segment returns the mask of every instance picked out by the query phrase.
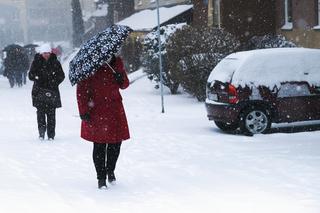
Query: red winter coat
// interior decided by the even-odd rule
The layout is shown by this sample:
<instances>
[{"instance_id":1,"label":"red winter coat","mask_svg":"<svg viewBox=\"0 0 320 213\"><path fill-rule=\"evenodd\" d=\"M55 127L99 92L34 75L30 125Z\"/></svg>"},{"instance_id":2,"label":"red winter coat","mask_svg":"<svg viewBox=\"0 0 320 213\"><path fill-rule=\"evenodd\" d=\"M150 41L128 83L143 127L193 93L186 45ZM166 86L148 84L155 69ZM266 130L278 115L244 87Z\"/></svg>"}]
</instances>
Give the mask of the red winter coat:
<instances>
[{"instance_id":1,"label":"red winter coat","mask_svg":"<svg viewBox=\"0 0 320 213\"><path fill-rule=\"evenodd\" d=\"M130 138L128 126L126 117L122 102L122 98L119 89L126 89L129 85L129 81L124 68L121 58L117 57L113 66L114 70L123 74L124 78L124 83L120 86L116 81L111 70L107 65L103 66L92 76L82 81L77 84L77 99L80 116L88 112L90 116L90 121L82 121L81 130L81 137L86 140L98 143L117 143Z\"/></svg>"}]
</instances>

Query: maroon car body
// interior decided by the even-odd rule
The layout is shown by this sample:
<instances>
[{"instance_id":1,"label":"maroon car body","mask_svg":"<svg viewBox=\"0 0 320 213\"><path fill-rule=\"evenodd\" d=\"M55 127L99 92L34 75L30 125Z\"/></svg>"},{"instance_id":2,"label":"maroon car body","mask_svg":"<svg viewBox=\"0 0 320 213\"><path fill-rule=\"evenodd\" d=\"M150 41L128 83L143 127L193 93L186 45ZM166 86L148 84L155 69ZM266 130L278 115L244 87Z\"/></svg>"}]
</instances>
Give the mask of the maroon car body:
<instances>
[{"instance_id":1,"label":"maroon car body","mask_svg":"<svg viewBox=\"0 0 320 213\"><path fill-rule=\"evenodd\" d=\"M208 80L207 87L207 92L206 107L209 120L213 120L219 128L225 131L231 131L240 127L241 132L251 134L266 133L270 128L272 123L277 123L316 120L320 120L320 63L318 57L320 57L320 50L307 49L301 48L281 48L275 49L257 50L235 53L228 56L220 62L212 72Z\"/></svg>"}]
</instances>

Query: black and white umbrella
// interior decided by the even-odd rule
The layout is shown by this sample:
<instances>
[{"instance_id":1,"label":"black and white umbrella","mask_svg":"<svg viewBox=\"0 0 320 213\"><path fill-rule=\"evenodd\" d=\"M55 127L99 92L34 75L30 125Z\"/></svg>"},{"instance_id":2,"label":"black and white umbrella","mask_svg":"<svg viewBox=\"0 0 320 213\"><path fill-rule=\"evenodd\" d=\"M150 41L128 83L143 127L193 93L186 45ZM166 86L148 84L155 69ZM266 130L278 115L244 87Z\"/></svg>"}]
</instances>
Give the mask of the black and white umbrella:
<instances>
[{"instance_id":1,"label":"black and white umbrella","mask_svg":"<svg viewBox=\"0 0 320 213\"><path fill-rule=\"evenodd\" d=\"M83 80L94 74L102 64L107 64L114 54L116 54L120 49L123 42L128 36L132 30L132 29L126 26L120 25L112 25L112 26L101 32L96 35L83 44L76 56L72 60L69 65L69 79L72 85L74 85Z\"/></svg>"},{"instance_id":2,"label":"black and white umbrella","mask_svg":"<svg viewBox=\"0 0 320 213\"><path fill-rule=\"evenodd\" d=\"M21 52L25 50L24 49L22 46L15 44L11 44L7 46L1 51L9 53L19 51Z\"/></svg>"}]
</instances>

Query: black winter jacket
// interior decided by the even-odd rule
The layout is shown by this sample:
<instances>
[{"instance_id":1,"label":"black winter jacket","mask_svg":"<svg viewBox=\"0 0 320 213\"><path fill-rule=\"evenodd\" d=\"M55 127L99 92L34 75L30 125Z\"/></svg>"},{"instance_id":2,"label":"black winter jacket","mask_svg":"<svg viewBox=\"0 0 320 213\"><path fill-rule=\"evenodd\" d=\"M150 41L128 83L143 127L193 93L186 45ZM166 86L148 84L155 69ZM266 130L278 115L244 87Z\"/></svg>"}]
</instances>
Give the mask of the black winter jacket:
<instances>
[{"instance_id":1,"label":"black winter jacket","mask_svg":"<svg viewBox=\"0 0 320 213\"><path fill-rule=\"evenodd\" d=\"M27 54L24 52L18 51L14 51L16 52L9 52L7 56L4 61L5 70L4 72L4 76L8 76L13 75L16 73L21 73L26 72L29 68L29 60Z\"/></svg>"},{"instance_id":2,"label":"black winter jacket","mask_svg":"<svg viewBox=\"0 0 320 213\"><path fill-rule=\"evenodd\" d=\"M34 107L39 108L58 108L62 106L61 101L60 94L58 86L62 83L65 77L62 67L55 54L52 53L47 61L39 54L36 54L35 56L28 75L29 79L34 82L32 90L32 102ZM38 89L39 87L52 90L58 92L58 98L55 104L51 106L49 106L38 100L36 97L38 93Z\"/></svg>"}]
</instances>

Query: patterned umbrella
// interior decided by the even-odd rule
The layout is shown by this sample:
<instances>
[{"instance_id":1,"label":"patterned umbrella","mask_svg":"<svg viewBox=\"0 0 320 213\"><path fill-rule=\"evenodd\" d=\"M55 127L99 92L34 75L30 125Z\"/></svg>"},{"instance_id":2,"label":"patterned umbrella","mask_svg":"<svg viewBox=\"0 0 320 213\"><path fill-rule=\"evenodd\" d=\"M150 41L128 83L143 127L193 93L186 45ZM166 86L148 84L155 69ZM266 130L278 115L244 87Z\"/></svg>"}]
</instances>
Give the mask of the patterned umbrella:
<instances>
[{"instance_id":1,"label":"patterned umbrella","mask_svg":"<svg viewBox=\"0 0 320 213\"><path fill-rule=\"evenodd\" d=\"M112 55L117 53L120 49L123 42L128 36L132 30L132 29L126 26L118 25L112 25L112 26L101 32L96 35L83 44L76 56L72 60L69 65L69 79L72 85L74 85L83 80L94 74L98 69L102 65L107 63L111 59Z\"/></svg>"}]
</instances>

